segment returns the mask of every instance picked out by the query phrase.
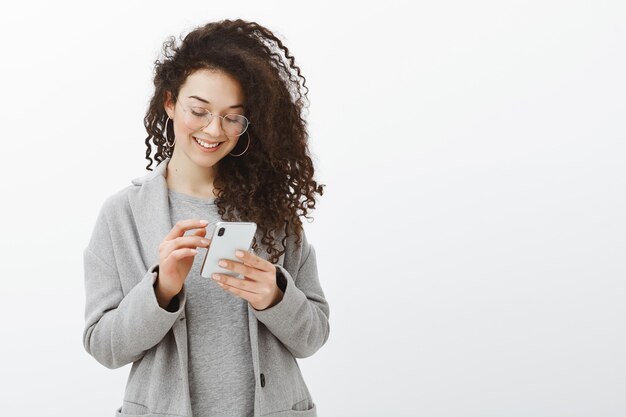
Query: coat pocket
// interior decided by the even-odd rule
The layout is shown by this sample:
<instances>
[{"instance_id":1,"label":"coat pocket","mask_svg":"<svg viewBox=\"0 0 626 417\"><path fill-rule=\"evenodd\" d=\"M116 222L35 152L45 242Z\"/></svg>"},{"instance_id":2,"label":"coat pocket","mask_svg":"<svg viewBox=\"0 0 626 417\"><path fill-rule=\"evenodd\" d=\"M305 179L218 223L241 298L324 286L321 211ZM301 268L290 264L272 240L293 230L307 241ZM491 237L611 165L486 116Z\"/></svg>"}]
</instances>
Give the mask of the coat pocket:
<instances>
[{"instance_id":1,"label":"coat pocket","mask_svg":"<svg viewBox=\"0 0 626 417\"><path fill-rule=\"evenodd\" d=\"M140 404L135 403L127 401L123 401L122 407L116 410L115 417L147 417L151 415L149 412L148 408Z\"/></svg>"},{"instance_id":2,"label":"coat pocket","mask_svg":"<svg viewBox=\"0 0 626 417\"><path fill-rule=\"evenodd\" d=\"M311 404L311 408L305 410L299 409L294 409L281 411L272 413L267 416L274 417L317 417L317 412L316 407L314 403L309 403ZM304 404L308 404L307 401L302 401L295 404L294 405L295 408L300 408Z\"/></svg>"},{"instance_id":3,"label":"coat pocket","mask_svg":"<svg viewBox=\"0 0 626 417\"><path fill-rule=\"evenodd\" d=\"M148 408L144 405L128 401L123 401L123 406L116 410L115 415L117 417L170 417L169 414L158 413L154 413L150 412ZM178 416L170 416L173 417L180 417Z\"/></svg>"},{"instance_id":4,"label":"coat pocket","mask_svg":"<svg viewBox=\"0 0 626 417\"><path fill-rule=\"evenodd\" d=\"M121 407L117 409L115 413L115 417L148 417L153 415L151 414L129 414L128 412L124 411L123 413L122 408L123 407Z\"/></svg>"}]
</instances>

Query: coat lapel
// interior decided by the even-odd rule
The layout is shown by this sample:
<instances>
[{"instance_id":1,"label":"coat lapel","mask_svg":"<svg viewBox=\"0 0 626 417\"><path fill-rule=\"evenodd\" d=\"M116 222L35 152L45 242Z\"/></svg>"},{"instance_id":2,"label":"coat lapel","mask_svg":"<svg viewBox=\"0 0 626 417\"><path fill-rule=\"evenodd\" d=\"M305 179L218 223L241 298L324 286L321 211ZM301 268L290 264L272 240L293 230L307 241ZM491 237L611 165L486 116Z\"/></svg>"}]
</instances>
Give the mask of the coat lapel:
<instances>
[{"instance_id":1,"label":"coat lapel","mask_svg":"<svg viewBox=\"0 0 626 417\"><path fill-rule=\"evenodd\" d=\"M143 176L133 179L132 184L140 185L139 192L130 194L129 201L141 242L141 251L146 264L146 269L159 262L158 247L172 227L169 206L168 189L166 179L166 169L170 159L166 158L152 171ZM191 416L191 404L189 396L188 378L187 331L185 316L185 311L173 326L172 330L176 341L186 397L187 415Z\"/></svg>"},{"instance_id":2,"label":"coat lapel","mask_svg":"<svg viewBox=\"0 0 626 417\"><path fill-rule=\"evenodd\" d=\"M167 186L165 175L169 157L160 163L154 170L143 176L133 179L132 183L141 186L138 192L129 194L129 201L141 242L141 249L146 269L159 262L159 256L158 249L160 244L172 227L169 209Z\"/></svg>"},{"instance_id":3,"label":"coat lapel","mask_svg":"<svg viewBox=\"0 0 626 417\"><path fill-rule=\"evenodd\" d=\"M129 194L129 201L141 242L141 251L147 268L159 262L158 247L172 227L169 208L168 189L166 179L166 169L170 159L166 157L153 171L132 180L132 184L141 186L138 192ZM257 384L255 391L255 417L260 409L260 396L258 383L259 375L258 322L251 307L248 303L249 330L254 371ZM177 321L173 328L176 340L178 341L181 364L184 374L184 381L188 384L187 375L187 335L186 322L187 321ZM264 250L265 246L260 243L261 248L256 254L268 260L269 256ZM257 230L257 241L261 242L262 234ZM187 406L189 416L191 413L191 406L189 400ZM283 265L284 253L277 262ZM283 235L279 232L278 236L279 242Z\"/></svg>"},{"instance_id":4,"label":"coat lapel","mask_svg":"<svg viewBox=\"0 0 626 417\"><path fill-rule=\"evenodd\" d=\"M166 168L171 158L166 158L152 171L140 177L133 179L131 183L141 186L137 193L131 193L129 198L131 207L141 242L141 248L146 269L152 265L159 262L158 247L173 226L171 220L169 208L168 189L166 179ZM255 253L265 259L269 259L265 246L261 243L263 235L257 228L256 237L259 247ZM276 235L278 243L282 240L283 232L279 231ZM284 253L277 262L282 265L284 258ZM235 216L238 220L249 221L245 219L240 219L235 209Z\"/></svg>"}]
</instances>

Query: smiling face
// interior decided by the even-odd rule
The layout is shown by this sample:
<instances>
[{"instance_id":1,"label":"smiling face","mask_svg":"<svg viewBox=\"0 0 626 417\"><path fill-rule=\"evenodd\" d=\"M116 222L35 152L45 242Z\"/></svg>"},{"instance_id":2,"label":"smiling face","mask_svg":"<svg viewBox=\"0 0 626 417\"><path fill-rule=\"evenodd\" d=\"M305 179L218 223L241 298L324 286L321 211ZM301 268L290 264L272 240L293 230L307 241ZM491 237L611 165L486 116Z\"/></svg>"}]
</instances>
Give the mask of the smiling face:
<instances>
[{"instance_id":1,"label":"smiling face","mask_svg":"<svg viewBox=\"0 0 626 417\"><path fill-rule=\"evenodd\" d=\"M210 123L203 128L197 128L198 122L203 120L201 115L209 112L215 116L224 116L228 114L245 115L243 104L244 100L244 92L239 82L231 76L221 71L201 69L188 76L181 88L176 103L168 97L164 106L167 113L172 120L176 140L172 159L183 159L202 167L212 167L234 149L240 137L229 134L222 129L222 117L213 117ZM224 125L234 122L230 119L226 119Z\"/></svg>"}]
</instances>

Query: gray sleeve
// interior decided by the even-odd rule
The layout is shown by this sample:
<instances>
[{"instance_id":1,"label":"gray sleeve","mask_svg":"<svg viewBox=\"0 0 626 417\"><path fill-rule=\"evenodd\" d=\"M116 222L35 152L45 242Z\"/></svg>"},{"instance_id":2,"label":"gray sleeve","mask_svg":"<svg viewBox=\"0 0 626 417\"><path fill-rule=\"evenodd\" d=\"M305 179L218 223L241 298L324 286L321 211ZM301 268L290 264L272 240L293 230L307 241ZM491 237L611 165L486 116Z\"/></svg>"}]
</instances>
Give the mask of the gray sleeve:
<instances>
[{"instance_id":1,"label":"gray sleeve","mask_svg":"<svg viewBox=\"0 0 626 417\"><path fill-rule=\"evenodd\" d=\"M145 352L160 342L171 328L184 308L186 297L184 286L178 296L178 309L170 313L158 305L153 285L157 277L157 264L150 266L138 283L125 296L124 294L114 258L108 259L114 255L103 206L90 242L83 252L86 300L85 309L85 326L83 332L83 341L86 351L102 364L111 369L118 368L141 358Z\"/></svg>"},{"instance_id":2,"label":"gray sleeve","mask_svg":"<svg viewBox=\"0 0 626 417\"><path fill-rule=\"evenodd\" d=\"M253 310L256 317L283 343L296 358L304 358L312 355L325 344L329 336L329 306L319 282L315 252L313 246L308 243L303 234L303 242L301 260L295 277L280 265L275 265L283 274L287 283L282 300L274 306L264 310Z\"/></svg>"}]
</instances>

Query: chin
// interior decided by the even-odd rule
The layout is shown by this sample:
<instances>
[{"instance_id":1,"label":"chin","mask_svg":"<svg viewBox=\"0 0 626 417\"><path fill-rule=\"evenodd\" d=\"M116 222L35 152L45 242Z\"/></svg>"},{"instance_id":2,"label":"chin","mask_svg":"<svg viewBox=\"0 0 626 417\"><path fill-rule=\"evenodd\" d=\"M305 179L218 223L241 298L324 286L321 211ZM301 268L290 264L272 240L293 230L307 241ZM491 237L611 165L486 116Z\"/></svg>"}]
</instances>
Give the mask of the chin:
<instances>
[{"instance_id":1,"label":"chin","mask_svg":"<svg viewBox=\"0 0 626 417\"><path fill-rule=\"evenodd\" d=\"M207 157L208 156L200 155L193 155L194 156L190 159L197 165L207 168L209 168L214 166L224 157L220 155L211 155Z\"/></svg>"}]
</instances>

